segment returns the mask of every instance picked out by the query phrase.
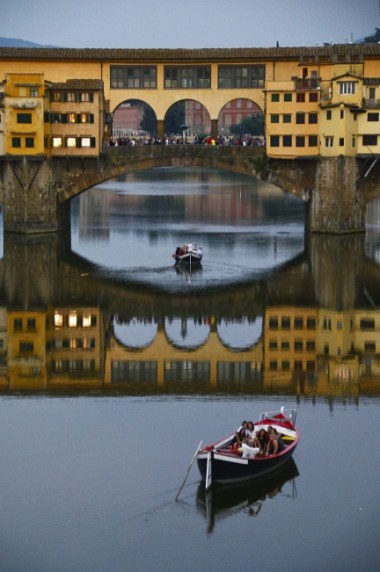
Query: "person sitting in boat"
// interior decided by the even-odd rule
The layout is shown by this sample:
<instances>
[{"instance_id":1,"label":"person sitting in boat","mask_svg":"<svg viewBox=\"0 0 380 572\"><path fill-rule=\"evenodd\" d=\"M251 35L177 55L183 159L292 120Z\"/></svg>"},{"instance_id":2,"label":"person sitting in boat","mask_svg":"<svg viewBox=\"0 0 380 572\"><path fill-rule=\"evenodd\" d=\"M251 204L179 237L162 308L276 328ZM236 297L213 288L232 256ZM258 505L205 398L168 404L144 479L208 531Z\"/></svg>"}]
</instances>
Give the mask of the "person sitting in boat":
<instances>
[{"instance_id":1,"label":"person sitting in boat","mask_svg":"<svg viewBox=\"0 0 380 572\"><path fill-rule=\"evenodd\" d=\"M248 421L247 425L246 436L247 440L247 444L252 447L256 447L257 445L255 444L256 440L256 435L253 422L252 421Z\"/></svg>"},{"instance_id":2,"label":"person sitting in boat","mask_svg":"<svg viewBox=\"0 0 380 572\"><path fill-rule=\"evenodd\" d=\"M241 446L243 442L244 443L245 443L247 439L247 426L248 424L246 420L244 420L239 428L235 434L234 438L233 447L236 452Z\"/></svg>"},{"instance_id":3,"label":"person sitting in boat","mask_svg":"<svg viewBox=\"0 0 380 572\"><path fill-rule=\"evenodd\" d=\"M264 455L266 452L268 441L268 435L264 428L261 428L258 432L256 436L256 442L255 446L260 448L259 456L260 455Z\"/></svg>"},{"instance_id":4,"label":"person sitting in boat","mask_svg":"<svg viewBox=\"0 0 380 572\"><path fill-rule=\"evenodd\" d=\"M284 450L285 446L279 434L276 430L272 428L272 431L269 436L269 441L267 449L267 455L274 455Z\"/></svg>"}]
</instances>

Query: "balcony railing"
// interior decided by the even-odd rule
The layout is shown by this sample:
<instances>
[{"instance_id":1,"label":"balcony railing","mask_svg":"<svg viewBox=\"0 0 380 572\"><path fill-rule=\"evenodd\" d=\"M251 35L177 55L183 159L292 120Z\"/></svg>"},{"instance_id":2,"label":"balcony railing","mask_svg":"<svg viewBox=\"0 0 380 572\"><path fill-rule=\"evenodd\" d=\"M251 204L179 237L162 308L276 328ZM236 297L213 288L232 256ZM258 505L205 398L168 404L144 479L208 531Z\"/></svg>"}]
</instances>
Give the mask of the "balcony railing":
<instances>
[{"instance_id":1,"label":"balcony railing","mask_svg":"<svg viewBox=\"0 0 380 572\"><path fill-rule=\"evenodd\" d=\"M320 78L304 78L294 77L293 75L292 80L294 82L294 86L295 90L314 90L320 87Z\"/></svg>"},{"instance_id":2,"label":"balcony railing","mask_svg":"<svg viewBox=\"0 0 380 572\"><path fill-rule=\"evenodd\" d=\"M363 107L368 107L373 108L380 107L380 99L370 98L367 99L363 97L362 102Z\"/></svg>"}]
</instances>

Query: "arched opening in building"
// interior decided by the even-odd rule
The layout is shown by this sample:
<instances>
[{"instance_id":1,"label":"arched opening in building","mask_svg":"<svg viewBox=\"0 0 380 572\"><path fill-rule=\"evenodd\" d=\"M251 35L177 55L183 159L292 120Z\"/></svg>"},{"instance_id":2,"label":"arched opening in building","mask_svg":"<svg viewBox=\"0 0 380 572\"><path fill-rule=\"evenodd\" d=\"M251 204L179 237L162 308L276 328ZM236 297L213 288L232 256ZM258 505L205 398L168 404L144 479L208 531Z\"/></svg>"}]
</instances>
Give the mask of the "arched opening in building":
<instances>
[{"instance_id":1,"label":"arched opening in building","mask_svg":"<svg viewBox=\"0 0 380 572\"><path fill-rule=\"evenodd\" d=\"M164 129L166 136L177 139L180 142L194 142L195 139L201 139L210 134L211 128L211 122L210 115L206 107L198 101L191 99L185 99L177 102L170 107L166 114L164 124Z\"/></svg>"},{"instance_id":2,"label":"arched opening in building","mask_svg":"<svg viewBox=\"0 0 380 572\"><path fill-rule=\"evenodd\" d=\"M132 141L130 140L150 139L156 137L157 133L157 122L156 115L152 107L148 104L141 100L131 99L123 102L116 108L113 114L112 125L112 138L120 143Z\"/></svg>"},{"instance_id":3,"label":"arched opening in building","mask_svg":"<svg viewBox=\"0 0 380 572\"><path fill-rule=\"evenodd\" d=\"M264 115L260 107L252 100L244 98L236 98L226 103L221 110L218 117L218 136L226 140L239 140L247 142L255 141L256 143L264 141Z\"/></svg>"}]
</instances>

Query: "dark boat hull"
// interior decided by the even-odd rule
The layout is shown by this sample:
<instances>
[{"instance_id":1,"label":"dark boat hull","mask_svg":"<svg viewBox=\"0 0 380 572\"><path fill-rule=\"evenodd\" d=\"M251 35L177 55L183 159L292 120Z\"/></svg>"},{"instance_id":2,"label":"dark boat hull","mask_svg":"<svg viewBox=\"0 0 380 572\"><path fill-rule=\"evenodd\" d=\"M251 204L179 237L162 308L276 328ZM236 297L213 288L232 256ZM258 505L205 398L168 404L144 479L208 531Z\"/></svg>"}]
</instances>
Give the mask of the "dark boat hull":
<instances>
[{"instance_id":1,"label":"dark boat hull","mask_svg":"<svg viewBox=\"0 0 380 572\"><path fill-rule=\"evenodd\" d=\"M175 256L175 260L176 264L189 264L187 265L194 264L200 264L202 259L202 255L189 254L185 254L187 255L179 256Z\"/></svg>"},{"instance_id":2,"label":"dark boat hull","mask_svg":"<svg viewBox=\"0 0 380 572\"><path fill-rule=\"evenodd\" d=\"M206 482L207 463L211 461L212 479L213 483L222 485L231 484L237 484L255 480L263 479L281 469L291 458L298 442L295 442L281 453L277 455L265 457L245 458L240 457L233 454L229 455L215 451L209 451L212 460L208 461L208 454L198 454L197 459L198 466L202 481Z\"/></svg>"}]
</instances>

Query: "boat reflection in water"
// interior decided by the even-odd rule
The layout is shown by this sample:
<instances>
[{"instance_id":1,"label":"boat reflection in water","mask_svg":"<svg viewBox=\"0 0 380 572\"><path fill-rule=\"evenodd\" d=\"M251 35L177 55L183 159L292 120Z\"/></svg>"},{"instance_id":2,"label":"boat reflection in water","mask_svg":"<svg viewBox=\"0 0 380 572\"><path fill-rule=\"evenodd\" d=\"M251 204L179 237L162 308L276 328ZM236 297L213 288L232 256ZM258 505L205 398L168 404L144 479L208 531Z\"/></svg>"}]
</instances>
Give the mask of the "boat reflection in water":
<instances>
[{"instance_id":1,"label":"boat reflection in water","mask_svg":"<svg viewBox=\"0 0 380 572\"><path fill-rule=\"evenodd\" d=\"M176 263L174 266L176 273L184 278L186 282L191 283L193 277L200 276L202 273L202 266L201 262L190 264L180 264Z\"/></svg>"},{"instance_id":2,"label":"boat reflection in water","mask_svg":"<svg viewBox=\"0 0 380 572\"><path fill-rule=\"evenodd\" d=\"M243 485L213 487L206 492L204 484L200 482L197 492L196 502L198 510L203 514L207 522L207 533L212 533L218 521L240 512L244 513L249 517L259 517L265 501L273 499L279 495L292 499L296 498L297 494L296 483L295 479L300 475L293 459L292 459L275 474L260 481L256 481L248 485Z\"/></svg>"}]
</instances>

